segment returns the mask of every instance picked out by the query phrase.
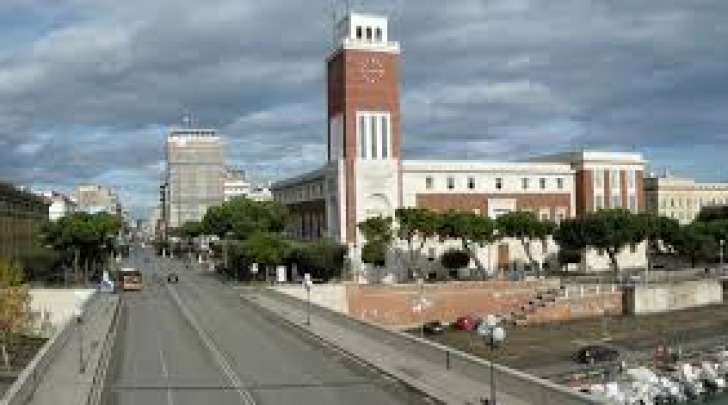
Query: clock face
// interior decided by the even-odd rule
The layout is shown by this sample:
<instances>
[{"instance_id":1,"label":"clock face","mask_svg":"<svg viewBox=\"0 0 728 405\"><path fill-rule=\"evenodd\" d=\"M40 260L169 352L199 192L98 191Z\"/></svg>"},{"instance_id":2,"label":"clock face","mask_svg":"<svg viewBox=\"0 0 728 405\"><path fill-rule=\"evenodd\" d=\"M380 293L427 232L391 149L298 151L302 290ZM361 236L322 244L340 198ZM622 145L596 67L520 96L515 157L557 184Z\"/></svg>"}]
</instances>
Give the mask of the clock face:
<instances>
[{"instance_id":1,"label":"clock face","mask_svg":"<svg viewBox=\"0 0 728 405\"><path fill-rule=\"evenodd\" d=\"M362 63L361 68L361 72L363 77L366 82L370 83L374 83L382 79L384 75L385 71L384 65L381 59L374 56L370 56Z\"/></svg>"}]
</instances>

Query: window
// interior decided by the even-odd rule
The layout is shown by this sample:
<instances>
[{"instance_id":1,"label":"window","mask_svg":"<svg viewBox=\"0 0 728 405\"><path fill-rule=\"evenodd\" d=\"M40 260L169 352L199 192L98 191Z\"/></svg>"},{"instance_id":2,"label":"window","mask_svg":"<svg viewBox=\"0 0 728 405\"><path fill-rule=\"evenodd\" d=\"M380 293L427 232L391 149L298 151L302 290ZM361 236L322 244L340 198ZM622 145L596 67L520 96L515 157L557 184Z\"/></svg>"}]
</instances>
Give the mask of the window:
<instances>
[{"instance_id":1,"label":"window","mask_svg":"<svg viewBox=\"0 0 728 405\"><path fill-rule=\"evenodd\" d=\"M615 196L612 196L612 208L619 208L621 205L621 196L617 195L613 195Z\"/></svg>"},{"instance_id":2,"label":"window","mask_svg":"<svg viewBox=\"0 0 728 405\"><path fill-rule=\"evenodd\" d=\"M637 211L637 205L636 196L634 195L630 195L629 198L629 209L632 211Z\"/></svg>"},{"instance_id":3,"label":"window","mask_svg":"<svg viewBox=\"0 0 728 405\"><path fill-rule=\"evenodd\" d=\"M378 156L378 148L377 143L378 138L377 127L377 116L370 116L370 127L371 149L371 158L375 160Z\"/></svg>"},{"instance_id":4,"label":"window","mask_svg":"<svg viewBox=\"0 0 728 405\"><path fill-rule=\"evenodd\" d=\"M630 253L635 254L637 253L637 245L635 244L630 244Z\"/></svg>"},{"instance_id":5,"label":"window","mask_svg":"<svg viewBox=\"0 0 728 405\"><path fill-rule=\"evenodd\" d=\"M447 180L447 188L451 190L454 189L455 185L455 181L453 177L448 177Z\"/></svg>"},{"instance_id":6,"label":"window","mask_svg":"<svg viewBox=\"0 0 728 405\"><path fill-rule=\"evenodd\" d=\"M381 42L382 40L382 32L381 28L376 28L375 31L375 37L376 41Z\"/></svg>"},{"instance_id":7,"label":"window","mask_svg":"<svg viewBox=\"0 0 728 405\"><path fill-rule=\"evenodd\" d=\"M593 172L594 184L595 188L602 188L603 186L603 174L604 172L600 170L596 170Z\"/></svg>"},{"instance_id":8,"label":"window","mask_svg":"<svg viewBox=\"0 0 728 405\"><path fill-rule=\"evenodd\" d=\"M361 26L357 26L356 29L356 38L358 39L362 39L362 28Z\"/></svg>"},{"instance_id":9,"label":"window","mask_svg":"<svg viewBox=\"0 0 728 405\"><path fill-rule=\"evenodd\" d=\"M529 178L523 178L521 179L522 189L524 189L525 190L529 188Z\"/></svg>"},{"instance_id":10,"label":"window","mask_svg":"<svg viewBox=\"0 0 728 405\"><path fill-rule=\"evenodd\" d=\"M475 187L475 178L473 177L468 177L468 183L467 181L468 187L468 189L474 189Z\"/></svg>"},{"instance_id":11,"label":"window","mask_svg":"<svg viewBox=\"0 0 728 405\"><path fill-rule=\"evenodd\" d=\"M675 200L671 198L670 201L670 207L673 208L675 207Z\"/></svg>"},{"instance_id":12,"label":"window","mask_svg":"<svg viewBox=\"0 0 728 405\"><path fill-rule=\"evenodd\" d=\"M373 40L372 39L372 31L371 27L367 27L366 30L366 39L369 41Z\"/></svg>"},{"instance_id":13,"label":"window","mask_svg":"<svg viewBox=\"0 0 728 405\"><path fill-rule=\"evenodd\" d=\"M601 195L597 195L596 197L595 208L598 209L604 208L604 196Z\"/></svg>"},{"instance_id":14,"label":"window","mask_svg":"<svg viewBox=\"0 0 728 405\"><path fill-rule=\"evenodd\" d=\"M433 189L434 187L434 178L431 176L427 176L425 180L426 185L426 189Z\"/></svg>"},{"instance_id":15,"label":"window","mask_svg":"<svg viewBox=\"0 0 728 405\"><path fill-rule=\"evenodd\" d=\"M366 136L367 132L366 117L361 115L359 118L359 157L363 159L366 158L366 149L367 145Z\"/></svg>"},{"instance_id":16,"label":"window","mask_svg":"<svg viewBox=\"0 0 728 405\"><path fill-rule=\"evenodd\" d=\"M614 189L619 189L620 187L620 172L616 170L612 170L611 173L611 188Z\"/></svg>"},{"instance_id":17,"label":"window","mask_svg":"<svg viewBox=\"0 0 728 405\"><path fill-rule=\"evenodd\" d=\"M540 178L539 181L539 186L542 190L546 188L546 179L544 178Z\"/></svg>"},{"instance_id":18,"label":"window","mask_svg":"<svg viewBox=\"0 0 728 405\"><path fill-rule=\"evenodd\" d=\"M629 188L633 188L635 187L636 177L636 171L634 170L629 170L628 173L628 186Z\"/></svg>"},{"instance_id":19,"label":"window","mask_svg":"<svg viewBox=\"0 0 728 405\"><path fill-rule=\"evenodd\" d=\"M563 189L564 185L564 183L563 178L558 178L556 179L557 183L557 188L559 189Z\"/></svg>"},{"instance_id":20,"label":"window","mask_svg":"<svg viewBox=\"0 0 728 405\"><path fill-rule=\"evenodd\" d=\"M497 190L501 190L503 186L503 183L502 178L496 178L495 181L495 187Z\"/></svg>"},{"instance_id":21,"label":"window","mask_svg":"<svg viewBox=\"0 0 728 405\"><path fill-rule=\"evenodd\" d=\"M389 133L388 116L381 116L381 123L382 145L382 158L389 158L390 141L389 137Z\"/></svg>"}]
</instances>

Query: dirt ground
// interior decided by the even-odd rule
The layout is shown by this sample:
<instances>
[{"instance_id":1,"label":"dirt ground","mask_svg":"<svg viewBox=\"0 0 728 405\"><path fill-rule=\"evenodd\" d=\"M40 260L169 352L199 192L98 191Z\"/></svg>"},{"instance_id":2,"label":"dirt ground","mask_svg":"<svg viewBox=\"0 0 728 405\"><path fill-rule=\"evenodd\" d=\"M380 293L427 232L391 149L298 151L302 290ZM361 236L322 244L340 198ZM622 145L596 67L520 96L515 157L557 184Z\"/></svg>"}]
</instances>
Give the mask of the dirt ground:
<instances>
[{"instance_id":1,"label":"dirt ground","mask_svg":"<svg viewBox=\"0 0 728 405\"><path fill-rule=\"evenodd\" d=\"M449 330L443 335L432 337L435 341L487 358L493 355L497 362L525 371L546 370L551 365L561 364L565 372L569 364L573 364L572 355L583 345L594 343L605 343L616 347L625 352L651 352L658 344L673 345L724 338L722 343L728 343L728 304L717 305L654 315L609 317L605 321L602 318L524 327L506 326L506 342L492 353L486 348L481 337L474 332ZM554 373L558 372L559 367L553 367Z\"/></svg>"}]
</instances>

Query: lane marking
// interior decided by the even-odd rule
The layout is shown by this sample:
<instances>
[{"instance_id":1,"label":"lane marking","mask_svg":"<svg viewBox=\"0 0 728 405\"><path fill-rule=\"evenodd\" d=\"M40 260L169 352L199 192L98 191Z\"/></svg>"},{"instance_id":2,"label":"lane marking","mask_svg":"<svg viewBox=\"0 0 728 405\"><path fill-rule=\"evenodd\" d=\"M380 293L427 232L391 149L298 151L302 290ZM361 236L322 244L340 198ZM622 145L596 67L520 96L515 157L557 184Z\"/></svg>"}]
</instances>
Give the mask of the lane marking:
<instances>
[{"instance_id":1,"label":"lane marking","mask_svg":"<svg viewBox=\"0 0 728 405\"><path fill-rule=\"evenodd\" d=\"M166 380L167 392L167 401L169 405L174 405L173 394L172 395L171 385L169 379L169 375L165 358L163 350L161 347L161 340L160 343L160 347L159 354L160 360L162 367L163 374Z\"/></svg>"},{"instance_id":2,"label":"lane marking","mask_svg":"<svg viewBox=\"0 0 728 405\"><path fill-rule=\"evenodd\" d=\"M227 360L224 356L212 341L208 334L200 327L190 310L183 304L176 290L170 286L166 285L167 289L178 307L191 326L197 333L203 343L212 355L218 366L240 397L242 404L251 405L255 405L256 403L250 392L244 389L242 381L234 371Z\"/></svg>"}]
</instances>

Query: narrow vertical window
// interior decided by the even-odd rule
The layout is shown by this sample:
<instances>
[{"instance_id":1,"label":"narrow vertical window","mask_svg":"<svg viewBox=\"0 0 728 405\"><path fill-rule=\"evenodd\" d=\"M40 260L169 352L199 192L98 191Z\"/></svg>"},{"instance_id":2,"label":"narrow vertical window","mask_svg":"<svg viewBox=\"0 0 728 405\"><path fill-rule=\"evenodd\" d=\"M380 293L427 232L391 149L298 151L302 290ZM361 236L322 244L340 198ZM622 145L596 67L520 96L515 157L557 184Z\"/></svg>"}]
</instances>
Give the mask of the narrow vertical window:
<instances>
[{"instance_id":1,"label":"narrow vertical window","mask_svg":"<svg viewBox=\"0 0 728 405\"><path fill-rule=\"evenodd\" d=\"M455 181L453 177L447 177L447 188L451 190L454 189L455 185Z\"/></svg>"},{"instance_id":2,"label":"narrow vertical window","mask_svg":"<svg viewBox=\"0 0 728 405\"><path fill-rule=\"evenodd\" d=\"M359 118L359 157L364 160L366 157L367 146L366 137L367 132L366 117L362 115Z\"/></svg>"},{"instance_id":3,"label":"narrow vertical window","mask_svg":"<svg viewBox=\"0 0 728 405\"><path fill-rule=\"evenodd\" d=\"M563 189L564 185L564 183L563 178L558 178L556 179L557 183L557 188L559 189Z\"/></svg>"},{"instance_id":4,"label":"narrow vertical window","mask_svg":"<svg viewBox=\"0 0 728 405\"><path fill-rule=\"evenodd\" d=\"M501 190L503 187L503 182L502 178L496 178L495 181L495 187L497 190Z\"/></svg>"},{"instance_id":5,"label":"narrow vertical window","mask_svg":"<svg viewBox=\"0 0 728 405\"><path fill-rule=\"evenodd\" d=\"M603 171L599 170L595 170L593 173L594 183L595 188L599 188L603 187Z\"/></svg>"},{"instance_id":6,"label":"narrow vertical window","mask_svg":"<svg viewBox=\"0 0 728 405\"><path fill-rule=\"evenodd\" d=\"M542 190L546 188L546 178L540 178L539 181L539 186Z\"/></svg>"},{"instance_id":7,"label":"narrow vertical window","mask_svg":"<svg viewBox=\"0 0 728 405\"><path fill-rule=\"evenodd\" d=\"M628 178L628 186L629 188L633 188L635 187L636 177L636 171L634 170L629 170L627 174Z\"/></svg>"},{"instance_id":8,"label":"narrow vertical window","mask_svg":"<svg viewBox=\"0 0 728 405\"><path fill-rule=\"evenodd\" d=\"M377 42L381 42L382 40L382 29L380 28L376 28L375 31L375 38Z\"/></svg>"},{"instance_id":9,"label":"narrow vertical window","mask_svg":"<svg viewBox=\"0 0 728 405\"><path fill-rule=\"evenodd\" d=\"M386 159L389 158L390 143L389 134L389 121L387 115L381 117L381 123L382 145L382 158Z\"/></svg>"},{"instance_id":10,"label":"narrow vertical window","mask_svg":"<svg viewBox=\"0 0 728 405\"><path fill-rule=\"evenodd\" d=\"M434 180L432 176L427 176L425 180L425 183L426 189L433 189L434 187Z\"/></svg>"},{"instance_id":11,"label":"narrow vertical window","mask_svg":"<svg viewBox=\"0 0 728 405\"><path fill-rule=\"evenodd\" d=\"M358 39L362 39L362 28L361 26L357 26L356 29L356 38Z\"/></svg>"},{"instance_id":12,"label":"narrow vertical window","mask_svg":"<svg viewBox=\"0 0 728 405\"><path fill-rule=\"evenodd\" d=\"M617 189L621 188L620 185L620 176L618 175L621 173L617 170L613 170L611 173L611 188L613 189Z\"/></svg>"},{"instance_id":13,"label":"narrow vertical window","mask_svg":"<svg viewBox=\"0 0 728 405\"><path fill-rule=\"evenodd\" d=\"M371 27L367 27L366 30L366 37L367 41L371 41L372 39L372 31Z\"/></svg>"},{"instance_id":14,"label":"narrow vertical window","mask_svg":"<svg viewBox=\"0 0 728 405\"><path fill-rule=\"evenodd\" d=\"M475 189L475 178L473 177L468 177L468 189Z\"/></svg>"},{"instance_id":15,"label":"narrow vertical window","mask_svg":"<svg viewBox=\"0 0 728 405\"><path fill-rule=\"evenodd\" d=\"M621 196L617 195L616 195L612 197L612 208L620 208L621 204Z\"/></svg>"},{"instance_id":16,"label":"narrow vertical window","mask_svg":"<svg viewBox=\"0 0 728 405\"><path fill-rule=\"evenodd\" d=\"M527 190L529 187L529 178L522 178L521 181L522 185L522 189Z\"/></svg>"},{"instance_id":17,"label":"narrow vertical window","mask_svg":"<svg viewBox=\"0 0 728 405\"><path fill-rule=\"evenodd\" d=\"M370 116L370 126L371 148L371 155L372 159L377 159L378 155L378 146L377 117L375 116Z\"/></svg>"}]
</instances>

